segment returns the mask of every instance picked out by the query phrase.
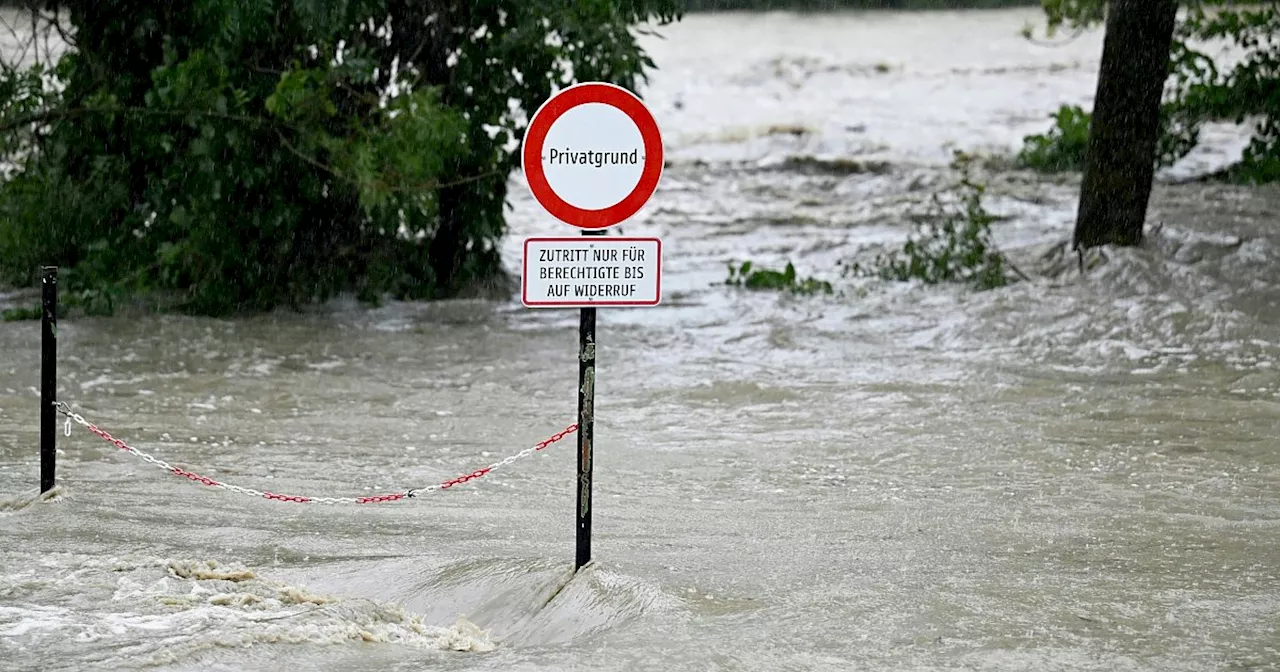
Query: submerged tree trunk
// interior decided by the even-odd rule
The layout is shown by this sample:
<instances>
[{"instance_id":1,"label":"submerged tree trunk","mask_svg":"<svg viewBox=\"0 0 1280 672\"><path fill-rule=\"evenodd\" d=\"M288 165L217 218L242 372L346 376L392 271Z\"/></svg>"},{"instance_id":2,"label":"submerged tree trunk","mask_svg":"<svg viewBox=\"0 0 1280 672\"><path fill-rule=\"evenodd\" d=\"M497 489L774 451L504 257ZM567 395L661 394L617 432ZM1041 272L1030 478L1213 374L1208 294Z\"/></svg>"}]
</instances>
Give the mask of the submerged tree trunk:
<instances>
[{"instance_id":1,"label":"submerged tree trunk","mask_svg":"<svg viewBox=\"0 0 1280 672\"><path fill-rule=\"evenodd\" d=\"M1112 244L1131 246L1140 244L1154 174L1156 149L1160 131L1160 111L1163 86L1169 72L1169 59L1177 8L1176 0L1111 0L1107 15L1104 45L1086 156L1073 247L1077 249Z\"/></svg>"}]
</instances>

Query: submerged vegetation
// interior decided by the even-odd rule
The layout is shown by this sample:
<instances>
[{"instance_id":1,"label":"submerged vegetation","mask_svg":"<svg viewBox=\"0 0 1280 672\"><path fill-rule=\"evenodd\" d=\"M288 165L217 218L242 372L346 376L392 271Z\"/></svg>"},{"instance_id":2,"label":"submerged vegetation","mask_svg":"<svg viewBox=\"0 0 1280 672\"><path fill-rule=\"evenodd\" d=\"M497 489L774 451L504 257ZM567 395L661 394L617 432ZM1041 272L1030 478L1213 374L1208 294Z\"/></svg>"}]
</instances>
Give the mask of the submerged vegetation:
<instances>
[{"instance_id":1,"label":"submerged vegetation","mask_svg":"<svg viewBox=\"0 0 1280 672\"><path fill-rule=\"evenodd\" d=\"M1051 118L1055 121L1047 133L1025 136L1023 147L1017 156L1017 163L1024 167L1048 173L1082 170L1088 142L1090 115L1079 106L1063 105Z\"/></svg>"},{"instance_id":2,"label":"submerged vegetation","mask_svg":"<svg viewBox=\"0 0 1280 672\"><path fill-rule=\"evenodd\" d=\"M1016 158L1017 165L1044 173L1078 172L1083 170L1092 115L1077 105L1063 105L1050 117L1054 123L1047 133L1025 136L1023 145ZM1154 165L1159 168L1171 166L1193 149L1198 138L1196 128L1180 124L1183 120L1176 102L1164 105Z\"/></svg>"},{"instance_id":3,"label":"submerged vegetation","mask_svg":"<svg viewBox=\"0 0 1280 672\"><path fill-rule=\"evenodd\" d=\"M931 195L929 210L916 218L917 229L898 250L877 255L870 264L851 263L845 267L845 275L874 276L893 281L919 281L927 284L960 283L982 290L998 288L1010 283L1010 273L1017 273L993 241L990 227L997 219L981 202L987 186L974 180L971 173L973 155L957 153L952 167L960 171L960 179L947 189Z\"/></svg>"},{"instance_id":4,"label":"submerged vegetation","mask_svg":"<svg viewBox=\"0 0 1280 672\"><path fill-rule=\"evenodd\" d=\"M15 321L38 320L42 318L42 311L41 307L37 306L33 308L11 308L0 311L0 321L10 322Z\"/></svg>"},{"instance_id":5,"label":"submerged vegetation","mask_svg":"<svg viewBox=\"0 0 1280 672\"><path fill-rule=\"evenodd\" d=\"M788 262L782 271L765 268L758 268L754 262L747 261L739 265L733 262L728 265L728 278L725 284L753 290L765 290L782 291L805 295L820 293L832 294L833 288L829 282L811 277L800 279L792 262Z\"/></svg>"},{"instance_id":6,"label":"submerged vegetation","mask_svg":"<svg viewBox=\"0 0 1280 672\"><path fill-rule=\"evenodd\" d=\"M926 211L911 216L917 228L899 248L876 254L869 263L842 262L842 274L847 277L877 278L894 282L918 281L927 284L954 283L965 284L979 291L1004 287L1015 277L1024 277L998 248L992 238L991 225L1000 218L987 210L982 200L987 186L973 177L973 167L980 157L956 151L951 168L959 173L958 180L931 195ZM762 268L753 262L729 262L726 284L756 290L784 291L797 294L834 293L833 287L829 282L811 278L800 278L793 264L788 262L783 270Z\"/></svg>"}]
</instances>

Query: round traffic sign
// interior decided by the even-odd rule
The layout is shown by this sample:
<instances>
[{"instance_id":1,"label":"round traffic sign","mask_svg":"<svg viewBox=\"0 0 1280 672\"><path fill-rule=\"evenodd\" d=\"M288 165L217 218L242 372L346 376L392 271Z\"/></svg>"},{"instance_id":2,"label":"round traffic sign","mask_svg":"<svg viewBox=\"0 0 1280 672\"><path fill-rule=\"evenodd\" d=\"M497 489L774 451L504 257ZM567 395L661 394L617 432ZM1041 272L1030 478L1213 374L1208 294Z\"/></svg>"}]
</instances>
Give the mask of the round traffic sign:
<instances>
[{"instance_id":1,"label":"round traffic sign","mask_svg":"<svg viewBox=\"0 0 1280 672\"><path fill-rule=\"evenodd\" d=\"M663 167L663 150L660 132L653 116L637 96L623 87L601 82L588 82L570 86L545 101L534 114L527 129L522 150L522 167L532 195L551 215L575 227L586 229L604 229L615 225L634 215L655 192Z\"/></svg>"}]
</instances>

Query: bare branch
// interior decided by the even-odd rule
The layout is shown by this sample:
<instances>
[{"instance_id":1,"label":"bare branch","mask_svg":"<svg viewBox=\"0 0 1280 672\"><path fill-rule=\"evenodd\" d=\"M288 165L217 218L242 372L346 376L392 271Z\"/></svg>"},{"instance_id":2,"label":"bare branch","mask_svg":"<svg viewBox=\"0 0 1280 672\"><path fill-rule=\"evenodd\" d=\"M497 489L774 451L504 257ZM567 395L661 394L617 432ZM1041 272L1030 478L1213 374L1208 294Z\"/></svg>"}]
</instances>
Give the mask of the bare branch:
<instances>
[{"instance_id":1,"label":"bare branch","mask_svg":"<svg viewBox=\"0 0 1280 672\"><path fill-rule=\"evenodd\" d=\"M0 40L5 46L3 57L0 57L0 70L10 74L30 65L49 67L55 63L59 53L74 45L61 23L62 17L56 11L52 17L41 11L39 2L30 0L17 8L18 13L11 17L0 13ZM61 49L55 45L54 33L62 43ZM22 26L23 19L29 19L30 26ZM34 59L31 64L27 63L28 58Z\"/></svg>"}]
</instances>

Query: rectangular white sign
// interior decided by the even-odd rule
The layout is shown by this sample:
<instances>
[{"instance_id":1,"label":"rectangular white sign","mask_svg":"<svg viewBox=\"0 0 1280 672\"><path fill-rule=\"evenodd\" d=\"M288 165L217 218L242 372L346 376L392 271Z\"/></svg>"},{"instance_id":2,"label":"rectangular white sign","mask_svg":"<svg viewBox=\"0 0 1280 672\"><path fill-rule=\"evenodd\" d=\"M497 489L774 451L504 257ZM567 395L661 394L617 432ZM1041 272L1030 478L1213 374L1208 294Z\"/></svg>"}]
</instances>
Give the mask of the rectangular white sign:
<instances>
[{"instance_id":1,"label":"rectangular white sign","mask_svg":"<svg viewBox=\"0 0 1280 672\"><path fill-rule=\"evenodd\" d=\"M529 307L601 307L656 306L660 302L661 242L659 238L585 237L562 237L532 238L525 239L522 280L522 303Z\"/></svg>"}]
</instances>

